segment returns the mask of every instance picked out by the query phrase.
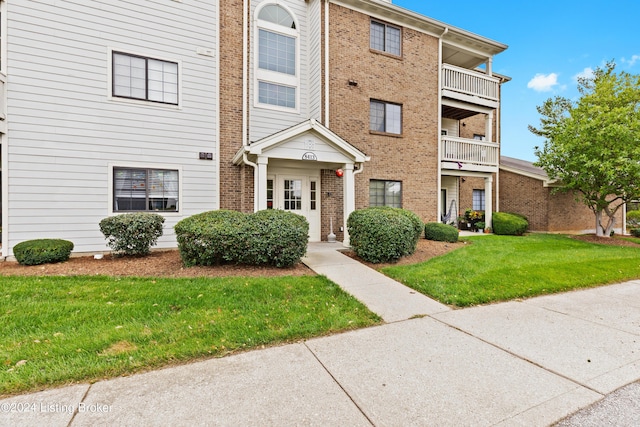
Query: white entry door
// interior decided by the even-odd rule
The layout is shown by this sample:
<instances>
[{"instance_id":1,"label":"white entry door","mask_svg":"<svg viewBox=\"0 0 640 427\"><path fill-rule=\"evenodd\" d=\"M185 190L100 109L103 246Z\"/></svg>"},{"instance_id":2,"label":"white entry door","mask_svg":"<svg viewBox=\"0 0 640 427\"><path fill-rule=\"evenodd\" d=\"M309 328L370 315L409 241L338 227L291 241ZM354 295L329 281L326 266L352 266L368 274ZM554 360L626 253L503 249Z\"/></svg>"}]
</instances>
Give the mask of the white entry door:
<instances>
[{"instance_id":1,"label":"white entry door","mask_svg":"<svg viewBox=\"0 0 640 427\"><path fill-rule=\"evenodd\" d=\"M320 231L320 200L319 177L309 176L302 176L280 175L277 180L277 185L275 190L274 201L276 208L295 213L304 216L307 220L309 224L309 238L312 242L321 240Z\"/></svg>"}]
</instances>

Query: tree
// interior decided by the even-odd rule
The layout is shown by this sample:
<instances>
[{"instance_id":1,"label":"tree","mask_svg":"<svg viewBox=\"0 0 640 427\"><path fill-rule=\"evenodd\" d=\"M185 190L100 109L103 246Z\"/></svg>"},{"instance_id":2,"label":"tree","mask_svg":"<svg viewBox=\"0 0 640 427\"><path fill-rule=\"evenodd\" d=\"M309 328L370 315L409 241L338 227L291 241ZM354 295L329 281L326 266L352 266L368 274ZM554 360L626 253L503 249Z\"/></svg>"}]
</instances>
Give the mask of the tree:
<instances>
[{"instance_id":1,"label":"tree","mask_svg":"<svg viewBox=\"0 0 640 427\"><path fill-rule=\"evenodd\" d=\"M561 97L550 98L536 109L542 115L540 128L528 127L531 132L546 139L543 148L535 147L535 153L539 160L535 164L545 170L550 179L555 180L559 186L555 191L576 193L576 200L585 203L595 215L596 235L609 237L615 225L615 215L625 203L640 199L640 75L634 75L624 72L614 73L615 64L611 62L604 67L596 69L591 77L578 79L579 98L575 101Z\"/></svg>"}]
</instances>

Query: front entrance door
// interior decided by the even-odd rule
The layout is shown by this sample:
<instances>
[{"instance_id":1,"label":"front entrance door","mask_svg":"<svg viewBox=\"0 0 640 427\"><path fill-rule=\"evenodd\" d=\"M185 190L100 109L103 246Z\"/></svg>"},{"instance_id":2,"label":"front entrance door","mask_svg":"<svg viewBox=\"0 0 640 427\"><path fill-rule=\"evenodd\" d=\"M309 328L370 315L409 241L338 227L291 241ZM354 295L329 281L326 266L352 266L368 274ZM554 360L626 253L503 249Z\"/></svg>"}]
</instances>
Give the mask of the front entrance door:
<instances>
[{"instance_id":1,"label":"front entrance door","mask_svg":"<svg viewBox=\"0 0 640 427\"><path fill-rule=\"evenodd\" d=\"M280 175L277 180L277 187L275 193L274 201L276 208L295 213L304 216L307 220L309 224L309 235L310 241L320 241L320 206L319 177L311 176L302 176Z\"/></svg>"}]
</instances>

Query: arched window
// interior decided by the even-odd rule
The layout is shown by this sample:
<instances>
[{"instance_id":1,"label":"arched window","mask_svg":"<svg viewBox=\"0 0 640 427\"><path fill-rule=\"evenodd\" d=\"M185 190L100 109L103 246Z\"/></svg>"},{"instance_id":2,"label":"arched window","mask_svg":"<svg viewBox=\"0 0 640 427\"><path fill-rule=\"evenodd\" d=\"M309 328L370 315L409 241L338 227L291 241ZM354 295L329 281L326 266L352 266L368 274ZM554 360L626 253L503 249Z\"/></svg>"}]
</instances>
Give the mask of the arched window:
<instances>
[{"instance_id":1,"label":"arched window","mask_svg":"<svg viewBox=\"0 0 640 427\"><path fill-rule=\"evenodd\" d=\"M282 5L268 4L260 9L257 16L257 64L256 68L257 94L257 104L270 105L290 109L296 109L298 90L299 84L297 59L298 55L298 33L293 16Z\"/></svg>"}]
</instances>

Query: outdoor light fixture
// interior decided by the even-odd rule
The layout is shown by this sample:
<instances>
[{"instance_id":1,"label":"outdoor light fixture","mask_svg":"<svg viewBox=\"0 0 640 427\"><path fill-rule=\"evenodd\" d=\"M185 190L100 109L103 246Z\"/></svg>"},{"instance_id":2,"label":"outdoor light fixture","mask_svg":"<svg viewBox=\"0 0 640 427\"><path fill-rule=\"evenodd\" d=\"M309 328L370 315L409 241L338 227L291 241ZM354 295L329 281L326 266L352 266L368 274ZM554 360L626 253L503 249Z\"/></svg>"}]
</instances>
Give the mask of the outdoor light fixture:
<instances>
[{"instance_id":1,"label":"outdoor light fixture","mask_svg":"<svg viewBox=\"0 0 640 427\"><path fill-rule=\"evenodd\" d=\"M344 174L342 169L337 169L335 172L337 177L342 177L343 175Z\"/></svg>"}]
</instances>

